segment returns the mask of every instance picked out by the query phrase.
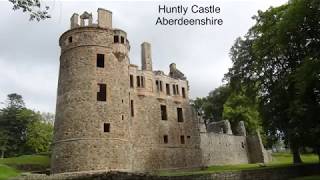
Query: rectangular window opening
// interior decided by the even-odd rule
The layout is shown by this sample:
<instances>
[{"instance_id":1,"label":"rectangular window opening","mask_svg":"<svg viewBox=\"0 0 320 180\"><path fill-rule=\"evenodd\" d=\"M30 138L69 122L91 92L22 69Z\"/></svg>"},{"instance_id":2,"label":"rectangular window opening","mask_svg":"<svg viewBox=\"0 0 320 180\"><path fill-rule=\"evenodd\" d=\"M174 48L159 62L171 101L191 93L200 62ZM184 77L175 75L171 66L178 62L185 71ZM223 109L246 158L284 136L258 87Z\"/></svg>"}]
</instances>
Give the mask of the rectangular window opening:
<instances>
[{"instance_id":1,"label":"rectangular window opening","mask_svg":"<svg viewBox=\"0 0 320 180\"><path fill-rule=\"evenodd\" d=\"M186 98L185 88L183 86L182 88L182 94L183 98Z\"/></svg>"},{"instance_id":2,"label":"rectangular window opening","mask_svg":"<svg viewBox=\"0 0 320 180\"><path fill-rule=\"evenodd\" d=\"M104 54L97 54L97 62L96 63L97 67L102 67L103 68L105 63L105 61L104 63L105 59Z\"/></svg>"},{"instance_id":3,"label":"rectangular window opening","mask_svg":"<svg viewBox=\"0 0 320 180\"><path fill-rule=\"evenodd\" d=\"M134 101L132 99L130 104L131 108L131 116L134 117Z\"/></svg>"},{"instance_id":4,"label":"rectangular window opening","mask_svg":"<svg viewBox=\"0 0 320 180\"><path fill-rule=\"evenodd\" d=\"M156 85L158 93L160 90L159 86L159 82L160 81L156 80Z\"/></svg>"},{"instance_id":5,"label":"rectangular window opening","mask_svg":"<svg viewBox=\"0 0 320 180\"><path fill-rule=\"evenodd\" d=\"M114 36L114 43L119 43L119 36Z\"/></svg>"},{"instance_id":6,"label":"rectangular window opening","mask_svg":"<svg viewBox=\"0 0 320 180\"><path fill-rule=\"evenodd\" d=\"M98 84L99 88L99 92L97 92L97 100L100 101L106 101L106 84Z\"/></svg>"},{"instance_id":7,"label":"rectangular window opening","mask_svg":"<svg viewBox=\"0 0 320 180\"><path fill-rule=\"evenodd\" d=\"M185 144L185 138L182 134L182 136L180 136L180 140L181 144Z\"/></svg>"},{"instance_id":8,"label":"rectangular window opening","mask_svg":"<svg viewBox=\"0 0 320 180\"><path fill-rule=\"evenodd\" d=\"M162 81L159 81L159 87L161 93L163 90L162 85Z\"/></svg>"},{"instance_id":9,"label":"rectangular window opening","mask_svg":"<svg viewBox=\"0 0 320 180\"><path fill-rule=\"evenodd\" d=\"M110 132L110 123L104 123L104 132Z\"/></svg>"},{"instance_id":10,"label":"rectangular window opening","mask_svg":"<svg viewBox=\"0 0 320 180\"><path fill-rule=\"evenodd\" d=\"M133 88L134 86L134 82L133 75L130 75L130 87Z\"/></svg>"},{"instance_id":11,"label":"rectangular window opening","mask_svg":"<svg viewBox=\"0 0 320 180\"><path fill-rule=\"evenodd\" d=\"M124 44L124 37L121 36L121 43Z\"/></svg>"},{"instance_id":12,"label":"rectangular window opening","mask_svg":"<svg viewBox=\"0 0 320 180\"><path fill-rule=\"evenodd\" d=\"M72 43L72 37L71 35L68 39L69 43Z\"/></svg>"},{"instance_id":13,"label":"rectangular window opening","mask_svg":"<svg viewBox=\"0 0 320 180\"><path fill-rule=\"evenodd\" d=\"M144 76L137 76L136 79L137 83L137 87L144 88L145 87L145 83Z\"/></svg>"},{"instance_id":14,"label":"rectangular window opening","mask_svg":"<svg viewBox=\"0 0 320 180\"><path fill-rule=\"evenodd\" d=\"M176 87L176 94L179 95L180 93L179 92L179 88L177 84Z\"/></svg>"},{"instance_id":15,"label":"rectangular window opening","mask_svg":"<svg viewBox=\"0 0 320 180\"><path fill-rule=\"evenodd\" d=\"M166 94L169 95L170 95L170 85L168 84L166 84Z\"/></svg>"},{"instance_id":16,"label":"rectangular window opening","mask_svg":"<svg viewBox=\"0 0 320 180\"><path fill-rule=\"evenodd\" d=\"M164 135L163 138L163 142L166 144L168 144L168 135Z\"/></svg>"},{"instance_id":17,"label":"rectangular window opening","mask_svg":"<svg viewBox=\"0 0 320 180\"><path fill-rule=\"evenodd\" d=\"M141 87L145 87L144 84L144 77L142 76L140 77L141 81Z\"/></svg>"},{"instance_id":18,"label":"rectangular window opening","mask_svg":"<svg viewBox=\"0 0 320 180\"><path fill-rule=\"evenodd\" d=\"M161 105L160 107L161 111L161 119L163 120L167 120L167 110L165 105Z\"/></svg>"},{"instance_id":19,"label":"rectangular window opening","mask_svg":"<svg viewBox=\"0 0 320 180\"><path fill-rule=\"evenodd\" d=\"M138 76L136 77L137 81L137 87L141 87L141 85L140 76Z\"/></svg>"},{"instance_id":20,"label":"rectangular window opening","mask_svg":"<svg viewBox=\"0 0 320 180\"><path fill-rule=\"evenodd\" d=\"M183 118L183 113L182 108L177 108L177 114L178 122L183 122L184 121Z\"/></svg>"},{"instance_id":21,"label":"rectangular window opening","mask_svg":"<svg viewBox=\"0 0 320 180\"><path fill-rule=\"evenodd\" d=\"M173 91L173 95L176 95L176 89L174 84L172 85Z\"/></svg>"}]
</instances>

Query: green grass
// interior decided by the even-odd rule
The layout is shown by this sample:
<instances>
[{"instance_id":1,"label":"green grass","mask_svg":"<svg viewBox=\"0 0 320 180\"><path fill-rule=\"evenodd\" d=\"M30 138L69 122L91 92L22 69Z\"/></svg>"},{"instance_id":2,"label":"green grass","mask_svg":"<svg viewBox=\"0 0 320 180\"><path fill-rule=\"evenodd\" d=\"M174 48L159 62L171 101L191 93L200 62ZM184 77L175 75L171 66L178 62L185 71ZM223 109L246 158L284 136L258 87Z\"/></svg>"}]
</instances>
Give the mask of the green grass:
<instances>
[{"instance_id":1,"label":"green grass","mask_svg":"<svg viewBox=\"0 0 320 180\"><path fill-rule=\"evenodd\" d=\"M185 175L204 174L225 171L231 171L250 170L268 168L274 168L281 167L292 166L292 155L289 153L274 153L272 162L265 165L259 164L245 164L231 165L215 166L211 166L205 169L182 170L178 171L163 171L156 174L163 176L180 176ZM26 164L35 165L42 165L47 167L49 166L50 158L45 155L22 155L24 156L14 157L10 158L0 159L0 180L6 179L10 177L19 176L20 172L14 168L18 165ZM300 156L304 163L318 163L318 156L313 154L305 154ZM319 178L320 177L314 177ZM299 180L301 179L296 179Z\"/></svg>"},{"instance_id":2,"label":"green grass","mask_svg":"<svg viewBox=\"0 0 320 180\"><path fill-rule=\"evenodd\" d=\"M288 153L273 153L272 155L273 159L271 163L272 164L291 164L293 163L292 154ZM303 163L314 163L318 162L318 156L314 154L302 154L301 156Z\"/></svg>"},{"instance_id":3,"label":"green grass","mask_svg":"<svg viewBox=\"0 0 320 180\"><path fill-rule=\"evenodd\" d=\"M242 164L232 165L210 166L210 167L203 169L185 170L171 171L162 171L158 173L158 175L163 176L182 176L186 175L203 174L226 171L232 171L251 170L258 169L275 168L291 166L293 165L292 160L292 155L289 153L274 153L272 154L273 158L272 162L269 163L264 165L260 163L256 164ZM318 156L314 154L302 154L301 157L304 163L307 164L317 163L318 161Z\"/></svg>"},{"instance_id":4,"label":"green grass","mask_svg":"<svg viewBox=\"0 0 320 180\"><path fill-rule=\"evenodd\" d=\"M23 156L8 158L0 159L0 164L15 165L27 164L31 164L34 165L34 164L38 165L49 166L50 162L50 158L48 156L40 155L23 155Z\"/></svg>"},{"instance_id":5,"label":"green grass","mask_svg":"<svg viewBox=\"0 0 320 180\"><path fill-rule=\"evenodd\" d=\"M15 169L6 165L2 164L0 164L0 180L4 180L9 178L12 177L18 176L20 174L19 171L18 171Z\"/></svg>"},{"instance_id":6,"label":"green grass","mask_svg":"<svg viewBox=\"0 0 320 180\"><path fill-rule=\"evenodd\" d=\"M20 171L16 169L16 166L23 165L39 165L47 167L51 166L50 165L50 160L49 156L41 155L22 155L24 156L15 157L0 159L0 180L3 180L20 175Z\"/></svg>"},{"instance_id":7,"label":"green grass","mask_svg":"<svg viewBox=\"0 0 320 180\"><path fill-rule=\"evenodd\" d=\"M320 176L308 176L304 177L302 177L291 179L294 180L320 180Z\"/></svg>"}]
</instances>

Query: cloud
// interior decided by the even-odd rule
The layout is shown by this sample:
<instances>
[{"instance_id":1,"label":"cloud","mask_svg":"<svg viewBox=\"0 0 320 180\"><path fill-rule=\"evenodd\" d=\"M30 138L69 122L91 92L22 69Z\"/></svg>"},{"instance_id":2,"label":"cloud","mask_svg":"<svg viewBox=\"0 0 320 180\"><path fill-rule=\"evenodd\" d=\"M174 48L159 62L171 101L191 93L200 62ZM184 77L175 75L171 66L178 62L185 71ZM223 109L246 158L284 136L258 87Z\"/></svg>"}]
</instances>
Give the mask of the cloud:
<instances>
[{"instance_id":1,"label":"cloud","mask_svg":"<svg viewBox=\"0 0 320 180\"><path fill-rule=\"evenodd\" d=\"M55 108L56 91L57 87L58 71L58 67L50 64L44 64L38 65L32 62L18 63L13 64L9 61L6 61L0 58L0 65L1 69L0 74L0 98L2 102L5 100L7 95L11 93L17 93L23 96L27 106L32 109L48 112L53 112Z\"/></svg>"},{"instance_id":2,"label":"cloud","mask_svg":"<svg viewBox=\"0 0 320 180\"><path fill-rule=\"evenodd\" d=\"M43 1L51 7L50 12L52 18L38 23L28 21L28 16L18 11L11 11L11 4L7 1L0 1L1 28L0 35L0 102L5 100L7 94L14 92L22 94L28 106L37 110L55 112L55 106L60 50L58 44L59 36L70 27L69 20L74 12L80 13L84 11L93 12L94 19L98 18L96 12L99 7L111 10L113 14L113 26L127 31L131 47L130 58L132 63L140 66L140 44L145 41L152 43L153 66L155 70L162 70L168 72L170 62L175 62L177 66L187 77L190 83L191 97L206 96L208 92L221 85L223 76L231 65L228 53L235 39L239 36L243 36L254 22L251 18L259 9L265 10L271 5L276 6L287 2L283 0L267 0L263 1L249 0L238 1L234 0L222 1L207 1L112 1ZM204 6L215 5L221 6L221 13L213 16L224 19L224 26L156 26L155 23L158 16L158 6L164 4L168 6L199 4ZM189 18L196 17L204 17L204 15L188 15ZM182 15L163 15L177 18Z\"/></svg>"}]
</instances>

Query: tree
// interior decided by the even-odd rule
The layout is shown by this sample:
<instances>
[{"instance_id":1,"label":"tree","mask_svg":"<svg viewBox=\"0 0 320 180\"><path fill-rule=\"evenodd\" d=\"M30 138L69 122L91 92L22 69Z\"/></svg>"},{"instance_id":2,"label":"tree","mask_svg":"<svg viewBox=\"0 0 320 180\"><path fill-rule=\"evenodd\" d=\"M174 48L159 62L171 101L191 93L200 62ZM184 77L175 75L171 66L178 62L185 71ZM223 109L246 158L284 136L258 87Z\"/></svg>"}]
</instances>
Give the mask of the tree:
<instances>
[{"instance_id":1,"label":"tree","mask_svg":"<svg viewBox=\"0 0 320 180\"><path fill-rule=\"evenodd\" d=\"M4 158L6 150L8 149L8 147L9 133L7 131L3 130L1 130L0 133L0 146L1 154L1 158Z\"/></svg>"},{"instance_id":2,"label":"tree","mask_svg":"<svg viewBox=\"0 0 320 180\"><path fill-rule=\"evenodd\" d=\"M304 142L308 147L313 147L318 155L320 163L320 119L318 113L320 109L320 60L308 59L303 62L303 63L298 69L295 75L294 79L296 83L297 95L296 104L300 105L299 111L293 112L303 120L302 127L304 130L304 136L307 137Z\"/></svg>"},{"instance_id":3,"label":"tree","mask_svg":"<svg viewBox=\"0 0 320 180\"><path fill-rule=\"evenodd\" d=\"M24 154L34 153L48 150L50 144L52 140L52 123L48 122L38 113L26 108L23 100L21 95L13 93L8 95L5 108L0 109L0 143L1 153L2 157L7 157L19 155Z\"/></svg>"},{"instance_id":4,"label":"tree","mask_svg":"<svg viewBox=\"0 0 320 180\"><path fill-rule=\"evenodd\" d=\"M48 13L49 7L47 6L44 7L44 10L40 2L40 0L9 0L13 5L13 10L17 10L22 9L22 10L24 13L28 13L30 17L29 21L36 20L38 21L43 20L48 18L52 18L51 17Z\"/></svg>"},{"instance_id":5,"label":"tree","mask_svg":"<svg viewBox=\"0 0 320 180\"><path fill-rule=\"evenodd\" d=\"M274 8L269 8L266 12L259 11L257 16L254 17L256 24L252 27L244 38L238 38L231 50L231 57L233 62L233 66L226 75L226 78L232 86L237 88L242 86L251 87L257 91L251 93L259 98L260 105L260 111L263 123L267 128L266 134L276 136L281 133L290 146L294 156L294 163L300 163L299 147L305 145L307 141L314 133L318 132L318 128L311 127L319 127L319 119L315 115L319 109L311 107L318 102L318 86L319 78L314 76L308 85L301 84L304 80L300 78L300 71L307 74L306 68L302 68L307 61L319 62L319 46L320 40L319 36L320 26L319 22L320 18L319 13L320 2L315 0L292 0L287 4ZM316 141L309 143L315 145ZM304 121L307 116L307 123ZM303 93L305 89L308 93ZM316 70L312 71L316 74Z\"/></svg>"},{"instance_id":6,"label":"tree","mask_svg":"<svg viewBox=\"0 0 320 180\"><path fill-rule=\"evenodd\" d=\"M19 95L14 93L8 95L7 103L6 107L0 110L0 131L6 138L5 137L5 142L2 143L7 145L6 146L3 150L3 155L6 150L8 152L7 155L10 156L18 154L23 151L23 145L25 141L26 127L28 123L31 119L30 118L30 111L28 111L25 107L25 105L21 95Z\"/></svg>"},{"instance_id":7,"label":"tree","mask_svg":"<svg viewBox=\"0 0 320 180\"><path fill-rule=\"evenodd\" d=\"M49 151L53 136L53 125L49 122L42 118L40 114L38 112L38 119L28 124L27 129L27 131L26 144L31 151L32 152L36 153L43 152L47 152Z\"/></svg>"},{"instance_id":8,"label":"tree","mask_svg":"<svg viewBox=\"0 0 320 180\"><path fill-rule=\"evenodd\" d=\"M229 96L230 92L230 90L228 86L227 85L223 85L210 92L208 96L203 98L197 98L193 103L196 110L202 112L205 119L209 121L220 121L222 120L223 106Z\"/></svg>"},{"instance_id":9,"label":"tree","mask_svg":"<svg viewBox=\"0 0 320 180\"><path fill-rule=\"evenodd\" d=\"M21 95L14 93L8 95L7 104L8 107L16 109L21 109L25 107L25 104L23 100Z\"/></svg>"},{"instance_id":10,"label":"tree","mask_svg":"<svg viewBox=\"0 0 320 180\"><path fill-rule=\"evenodd\" d=\"M230 121L233 132L237 133L237 129L236 128L239 122L242 121L245 123L246 131L247 129L248 134L255 134L257 130L262 131L262 126L260 114L258 110L258 103L257 103L248 97L242 92L233 92L228 98L223 107L223 119L226 119Z\"/></svg>"}]
</instances>

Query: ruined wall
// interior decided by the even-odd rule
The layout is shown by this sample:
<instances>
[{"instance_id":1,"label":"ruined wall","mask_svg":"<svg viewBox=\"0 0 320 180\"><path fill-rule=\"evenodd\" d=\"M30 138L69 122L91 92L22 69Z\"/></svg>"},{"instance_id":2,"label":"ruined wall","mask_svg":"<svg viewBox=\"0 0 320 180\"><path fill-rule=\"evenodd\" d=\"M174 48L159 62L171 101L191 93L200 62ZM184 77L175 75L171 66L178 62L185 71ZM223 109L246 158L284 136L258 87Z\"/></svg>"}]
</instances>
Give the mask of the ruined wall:
<instances>
[{"instance_id":1,"label":"ruined wall","mask_svg":"<svg viewBox=\"0 0 320 180\"><path fill-rule=\"evenodd\" d=\"M258 133L257 131L257 135L252 136L248 136L247 138L248 146L249 147L248 150L250 157L250 162L253 163L266 163L271 161L272 159L271 154L267 151L265 149L262 143L262 142L259 131Z\"/></svg>"},{"instance_id":2,"label":"ruined wall","mask_svg":"<svg viewBox=\"0 0 320 180\"><path fill-rule=\"evenodd\" d=\"M133 146L133 170L148 170L169 169L195 167L199 167L201 162L200 157L201 153L199 147L199 136L194 129L192 119L187 118L186 116L184 122L177 122L176 118L176 107L182 107L185 115L190 113L187 106L183 105L178 105L171 101L167 100L158 101L157 99L145 97L136 97L135 100L137 102L135 111L142 116L133 118L134 122L132 128L133 136L132 140ZM168 120L161 120L160 111L160 105L166 104L168 114ZM164 135L168 135L168 143L164 144ZM183 145L179 137L183 135L185 138L185 142Z\"/></svg>"},{"instance_id":3,"label":"ruined wall","mask_svg":"<svg viewBox=\"0 0 320 180\"><path fill-rule=\"evenodd\" d=\"M207 124L207 128L208 132L219 133L228 134L232 135L233 134L230 123L228 120L221 120L223 121L213 122L209 122L211 123Z\"/></svg>"},{"instance_id":4,"label":"ruined wall","mask_svg":"<svg viewBox=\"0 0 320 180\"><path fill-rule=\"evenodd\" d=\"M188 94L188 85L187 81L175 79L169 77L159 72L145 71L138 70L136 66L130 66L130 75L134 75L134 87L130 89L131 94L130 98L134 101L134 117L132 117L131 136L133 147L132 155L134 158L132 163L133 171L144 171L164 169L172 169L198 167L201 165L201 151L199 145L200 141L199 137L198 124L189 103ZM143 76L145 80L144 87L137 87L137 81L136 76ZM162 120L160 105L166 105L167 120ZM183 114L183 122L178 122L177 115L177 108L182 108ZM172 85L178 85L179 90L179 94L174 95ZM157 88L156 80L162 81L162 91ZM167 95L166 84L170 84L170 94ZM168 135L168 143L164 143L164 135ZM185 99L182 95L182 88L185 88ZM184 136L184 143L181 142L181 136Z\"/></svg>"},{"instance_id":5,"label":"ruined wall","mask_svg":"<svg viewBox=\"0 0 320 180\"><path fill-rule=\"evenodd\" d=\"M249 163L248 152L248 145L245 136L237 136L225 134L219 134L210 132L212 133L200 133L201 139L201 144L203 164L205 166L211 165L232 164Z\"/></svg>"}]
</instances>

